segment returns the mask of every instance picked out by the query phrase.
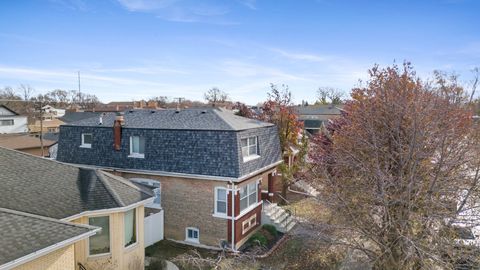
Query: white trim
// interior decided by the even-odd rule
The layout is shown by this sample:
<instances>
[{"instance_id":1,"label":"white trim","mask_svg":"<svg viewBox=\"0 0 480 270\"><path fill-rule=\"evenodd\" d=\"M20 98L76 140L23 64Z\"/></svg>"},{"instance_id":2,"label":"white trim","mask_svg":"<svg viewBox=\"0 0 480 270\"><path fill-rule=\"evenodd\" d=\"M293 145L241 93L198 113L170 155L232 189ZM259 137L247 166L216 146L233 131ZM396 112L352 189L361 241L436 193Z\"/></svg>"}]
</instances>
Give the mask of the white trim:
<instances>
[{"instance_id":1,"label":"white trim","mask_svg":"<svg viewBox=\"0 0 480 270\"><path fill-rule=\"evenodd\" d=\"M237 216L236 215L235 220L237 220L244 216L260 205L262 205L263 201L261 200L255 204L250 206L247 208Z\"/></svg>"},{"instance_id":2,"label":"white trim","mask_svg":"<svg viewBox=\"0 0 480 270\"><path fill-rule=\"evenodd\" d=\"M132 135L131 137L130 135L129 147L130 151L128 157L135 158L144 158L145 153L141 153L133 152L133 139L134 137L138 137L139 138L138 140L139 144L138 147L140 150L140 138L143 138L144 142L144 152L145 150L145 138L142 136L136 135Z\"/></svg>"},{"instance_id":3,"label":"white trim","mask_svg":"<svg viewBox=\"0 0 480 270\"><path fill-rule=\"evenodd\" d=\"M185 230L185 240L186 242L195 243L199 244L200 243L199 238L200 240L200 230L198 228L194 227L186 227ZM188 232L189 230L196 231L198 237L196 238L189 238L188 236Z\"/></svg>"},{"instance_id":4,"label":"white trim","mask_svg":"<svg viewBox=\"0 0 480 270\"><path fill-rule=\"evenodd\" d=\"M258 225L257 215L256 213L244 221L242 223L242 235L246 235L244 234L249 231L254 227L257 225ZM245 223L247 223L248 221L248 226L249 227L245 228ZM252 220L255 220L255 222L252 226Z\"/></svg>"},{"instance_id":5,"label":"white trim","mask_svg":"<svg viewBox=\"0 0 480 270\"><path fill-rule=\"evenodd\" d=\"M93 134L91 133L81 133L81 143L80 147L83 148L90 148L92 147L92 143L85 143L84 136L86 135L90 135L91 137L92 142L93 140Z\"/></svg>"},{"instance_id":6,"label":"white trim","mask_svg":"<svg viewBox=\"0 0 480 270\"><path fill-rule=\"evenodd\" d=\"M97 210L87 211L82 212L78 214L63 218L64 219L60 219L64 221L69 221L77 219L84 216L102 216L100 215L115 213L120 212L124 212L142 205L148 204L153 202L154 198L155 197L152 197L147 199L127 206L115 208Z\"/></svg>"},{"instance_id":7,"label":"white trim","mask_svg":"<svg viewBox=\"0 0 480 270\"><path fill-rule=\"evenodd\" d=\"M88 238L93 235L100 231L100 228L97 228L92 231L83 234L63 241L55 244L27 255L14 260L0 266L0 270L5 270L12 269L18 266L26 263L43 256L53 252L57 250L75 243L86 238Z\"/></svg>"},{"instance_id":8,"label":"white trim","mask_svg":"<svg viewBox=\"0 0 480 270\"><path fill-rule=\"evenodd\" d=\"M169 172L162 171L144 170L126 169L114 167L108 167L82 164L68 163L55 160L56 162L84 168L94 168L101 169L105 171L114 171L128 173L134 173L138 174L159 176L176 177L192 179L209 180L217 181L234 182L241 182L265 171L275 167L285 161L280 160L267 166L261 168L246 175L237 178L233 177L226 177L206 175Z\"/></svg>"},{"instance_id":9,"label":"white trim","mask_svg":"<svg viewBox=\"0 0 480 270\"><path fill-rule=\"evenodd\" d=\"M214 189L214 215L221 216L223 215L226 216L228 212L228 190L226 187L220 186L216 186ZM225 190L225 213L218 212L217 206L218 198L218 190L219 190L221 189Z\"/></svg>"},{"instance_id":10,"label":"white trim","mask_svg":"<svg viewBox=\"0 0 480 270\"><path fill-rule=\"evenodd\" d=\"M112 245L113 241L111 236L111 219L109 214L107 215L100 215L87 217L88 221L87 219L88 224L90 224L90 218L108 217L109 237L109 252L105 253L95 254L90 254L90 236L87 240L87 244L86 246L87 252L86 250L87 258L94 258L110 256L112 252Z\"/></svg>"},{"instance_id":11,"label":"white trim","mask_svg":"<svg viewBox=\"0 0 480 270\"><path fill-rule=\"evenodd\" d=\"M260 158L260 155L256 155L256 154L254 155L250 155L243 158L243 162L246 162L254 160Z\"/></svg>"}]
</instances>

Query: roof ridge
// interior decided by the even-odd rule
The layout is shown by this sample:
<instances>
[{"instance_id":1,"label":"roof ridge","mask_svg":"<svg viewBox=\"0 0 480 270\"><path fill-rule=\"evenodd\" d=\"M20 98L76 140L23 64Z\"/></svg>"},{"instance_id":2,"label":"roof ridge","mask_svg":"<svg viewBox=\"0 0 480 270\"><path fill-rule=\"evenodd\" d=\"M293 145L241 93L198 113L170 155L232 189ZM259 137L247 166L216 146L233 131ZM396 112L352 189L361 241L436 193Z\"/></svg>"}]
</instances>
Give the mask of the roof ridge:
<instances>
[{"instance_id":1,"label":"roof ridge","mask_svg":"<svg viewBox=\"0 0 480 270\"><path fill-rule=\"evenodd\" d=\"M236 130L234 126L228 121L221 116L223 115L220 115L220 112L223 112L219 109L214 109L212 110L214 114L218 116L221 120L231 128L231 130Z\"/></svg>"},{"instance_id":2,"label":"roof ridge","mask_svg":"<svg viewBox=\"0 0 480 270\"><path fill-rule=\"evenodd\" d=\"M104 176L100 170L94 170L100 181L104 186L115 201L119 206L126 206L124 202L122 201L120 197L116 192L110 185L106 179L105 180Z\"/></svg>"},{"instance_id":3,"label":"roof ridge","mask_svg":"<svg viewBox=\"0 0 480 270\"><path fill-rule=\"evenodd\" d=\"M27 212L19 211L6 208L0 208L0 212L5 212L11 214L28 217L34 218L50 222L62 224L70 226L83 228L93 230L93 229L97 229L97 227L85 224L79 224L62 220L48 217L29 213Z\"/></svg>"},{"instance_id":4,"label":"roof ridge","mask_svg":"<svg viewBox=\"0 0 480 270\"><path fill-rule=\"evenodd\" d=\"M123 178L113 174L100 170L99 170L100 172L108 177L121 183L129 187L141 192L146 195L151 196L151 194L146 193L146 192L139 188L135 185L130 182L131 181L126 181L125 178Z\"/></svg>"}]
</instances>

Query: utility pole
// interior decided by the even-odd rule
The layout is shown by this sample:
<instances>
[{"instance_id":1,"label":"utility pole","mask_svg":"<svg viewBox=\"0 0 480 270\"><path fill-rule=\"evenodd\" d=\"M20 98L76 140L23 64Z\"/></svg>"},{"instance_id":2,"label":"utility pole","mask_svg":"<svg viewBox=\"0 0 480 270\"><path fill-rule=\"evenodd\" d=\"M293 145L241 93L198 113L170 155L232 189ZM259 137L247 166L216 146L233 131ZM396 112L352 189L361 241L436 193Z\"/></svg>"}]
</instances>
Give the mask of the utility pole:
<instances>
[{"instance_id":1,"label":"utility pole","mask_svg":"<svg viewBox=\"0 0 480 270\"><path fill-rule=\"evenodd\" d=\"M180 110L180 107L181 103L186 99L182 97L176 97L178 98L174 98L174 100L177 100L177 110Z\"/></svg>"}]
</instances>

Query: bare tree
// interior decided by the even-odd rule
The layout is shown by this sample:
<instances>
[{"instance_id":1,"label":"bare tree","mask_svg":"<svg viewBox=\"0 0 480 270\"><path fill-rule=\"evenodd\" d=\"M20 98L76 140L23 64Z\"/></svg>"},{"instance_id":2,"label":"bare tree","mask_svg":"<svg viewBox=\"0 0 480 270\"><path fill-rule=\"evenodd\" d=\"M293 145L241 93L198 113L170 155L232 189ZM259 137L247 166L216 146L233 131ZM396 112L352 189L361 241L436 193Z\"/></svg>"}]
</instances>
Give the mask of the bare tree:
<instances>
[{"instance_id":1,"label":"bare tree","mask_svg":"<svg viewBox=\"0 0 480 270\"><path fill-rule=\"evenodd\" d=\"M204 97L206 101L214 106L219 103L223 103L227 101L228 99L228 94L225 92L216 87L214 87L210 89L204 94Z\"/></svg>"},{"instance_id":2,"label":"bare tree","mask_svg":"<svg viewBox=\"0 0 480 270\"><path fill-rule=\"evenodd\" d=\"M479 252L468 253L472 250L463 245L455 231L456 226L469 228L480 225L478 215L473 207L478 207L480 171L478 127L474 128L467 106L468 98L453 78L446 78L438 74L434 83L426 84L418 78L410 65L406 63L402 69L397 66L381 69L376 66L370 72L370 80L365 87L352 90L352 100L345 105L343 115L328 125L329 134L321 134L316 139L311 157L315 162L314 172L317 182L322 188L320 197L331 209L338 219L337 229L343 233L346 244L367 256L375 269L453 269L456 263L462 260L477 260Z\"/></svg>"},{"instance_id":3,"label":"bare tree","mask_svg":"<svg viewBox=\"0 0 480 270\"><path fill-rule=\"evenodd\" d=\"M336 105L341 104L344 96L344 93L339 89L334 88L330 87L320 87L317 91L317 95L318 101L317 99L317 104L324 104L322 105L331 104Z\"/></svg>"},{"instance_id":4,"label":"bare tree","mask_svg":"<svg viewBox=\"0 0 480 270\"><path fill-rule=\"evenodd\" d=\"M18 87L17 91L21 93L23 100L27 101L30 100L30 99L32 95L35 91L30 85L26 84L22 84Z\"/></svg>"},{"instance_id":5,"label":"bare tree","mask_svg":"<svg viewBox=\"0 0 480 270\"><path fill-rule=\"evenodd\" d=\"M469 103L472 103L473 101L474 96L479 82L480 76L480 71L479 67L475 67L472 71L474 77L472 81L471 93L469 101Z\"/></svg>"}]
</instances>

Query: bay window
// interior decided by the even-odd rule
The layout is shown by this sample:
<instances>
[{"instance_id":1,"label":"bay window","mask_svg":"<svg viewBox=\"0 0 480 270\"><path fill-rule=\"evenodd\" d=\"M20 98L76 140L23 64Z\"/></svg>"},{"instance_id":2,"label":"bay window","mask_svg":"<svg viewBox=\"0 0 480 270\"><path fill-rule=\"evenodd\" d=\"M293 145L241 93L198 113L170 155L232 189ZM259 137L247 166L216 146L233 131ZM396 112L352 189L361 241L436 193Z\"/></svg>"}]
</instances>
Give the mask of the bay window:
<instances>
[{"instance_id":1,"label":"bay window","mask_svg":"<svg viewBox=\"0 0 480 270\"><path fill-rule=\"evenodd\" d=\"M110 253L110 235L109 220L109 216L103 216L99 217L89 217L89 225L99 227L102 229L94 235L89 238L89 255L99 255L106 254Z\"/></svg>"},{"instance_id":2,"label":"bay window","mask_svg":"<svg viewBox=\"0 0 480 270\"><path fill-rule=\"evenodd\" d=\"M124 233L125 239L125 247L127 247L135 243L136 243L136 213L135 209L133 209L126 212L125 211L124 218L124 225L125 235Z\"/></svg>"},{"instance_id":3,"label":"bay window","mask_svg":"<svg viewBox=\"0 0 480 270\"><path fill-rule=\"evenodd\" d=\"M242 211L255 204L258 202L258 187L257 182L253 182L240 188L240 211Z\"/></svg>"}]
</instances>

